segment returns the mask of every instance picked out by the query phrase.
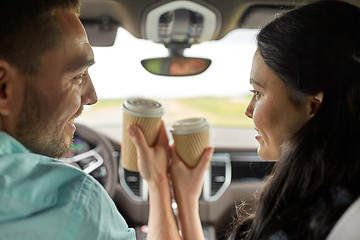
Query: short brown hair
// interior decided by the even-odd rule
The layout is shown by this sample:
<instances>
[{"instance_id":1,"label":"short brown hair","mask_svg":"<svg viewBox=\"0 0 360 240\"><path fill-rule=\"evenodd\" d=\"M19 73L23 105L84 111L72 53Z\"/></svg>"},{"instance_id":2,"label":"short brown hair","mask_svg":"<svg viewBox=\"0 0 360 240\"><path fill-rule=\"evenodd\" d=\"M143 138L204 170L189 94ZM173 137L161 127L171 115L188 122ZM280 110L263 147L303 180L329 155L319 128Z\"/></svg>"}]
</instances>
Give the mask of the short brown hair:
<instances>
[{"instance_id":1,"label":"short brown hair","mask_svg":"<svg viewBox=\"0 0 360 240\"><path fill-rule=\"evenodd\" d=\"M40 62L40 58L45 52L50 50L59 45L61 38L61 29L54 15L55 11L72 11L80 14L80 5L79 0L1 0L0 5L0 58L2 58L19 69L22 73L31 75L36 74L39 69Z\"/></svg>"}]
</instances>

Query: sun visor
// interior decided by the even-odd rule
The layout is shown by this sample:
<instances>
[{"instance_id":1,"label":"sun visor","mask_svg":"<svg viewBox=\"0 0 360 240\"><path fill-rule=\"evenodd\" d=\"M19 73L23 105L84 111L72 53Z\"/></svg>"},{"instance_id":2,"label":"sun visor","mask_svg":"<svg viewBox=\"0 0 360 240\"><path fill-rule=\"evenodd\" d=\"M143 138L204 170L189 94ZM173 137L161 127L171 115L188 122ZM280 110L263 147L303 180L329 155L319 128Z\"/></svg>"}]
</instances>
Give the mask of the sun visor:
<instances>
[{"instance_id":1,"label":"sun visor","mask_svg":"<svg viewBox=\"0 0 360 240\"><path fill-rule=\"evenodd\" d=\"M92 46L113 46L115 41L116 36L118 27L118 24L109 18L104 17L98 20L87 20L89 19L82 20L82 22L85 28L89 41Z\"/></svg>"},{"instance_id":2,"label":"sun visor","mask_svg":"<svg viewBox=\"0 0 360 240\"><path fill-rule=\"evenodd\" d=\"M292 8L292 6L271 6L255 5L248 8L245 13L241 19L239 23L239 27L243 28L258 29L262 28L264 26L278 16Z\"/></svg>"}]
</instances>

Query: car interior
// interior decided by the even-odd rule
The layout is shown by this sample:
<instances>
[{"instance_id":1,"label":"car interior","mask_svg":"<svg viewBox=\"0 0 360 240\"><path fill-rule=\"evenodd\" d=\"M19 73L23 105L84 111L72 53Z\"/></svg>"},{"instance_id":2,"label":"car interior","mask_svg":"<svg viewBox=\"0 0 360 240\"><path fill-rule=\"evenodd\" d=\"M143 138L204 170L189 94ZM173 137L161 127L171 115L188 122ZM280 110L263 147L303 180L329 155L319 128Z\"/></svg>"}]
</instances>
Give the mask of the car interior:
<instances>
[{"instance_id":1,"label":"car interior","mask_svg":"<svg viewBox=\"0 0 360 240\"><path fill-rule=\"evenodd\" d=\"M200 216L206 239L225 239L226 233L230 231L237 204L245 202L251 204L271 172L275 162L262 160L256 153L257 146L251 121L244 114L244 108L250 98L248 78L252 56L256 48L255 38L257 30L278 15L293 8L304 4L304 0L230 0L226 1L208 0L138 0L134 1L120 0L81 0L81 13L80 17L95 53L96 63L90 73L99 97L99 103L87 108L76 123L77 128L74 139L74 143L67 157L62 160L78 167L98 180L105 188L130 227L135 228L137 239L146 239L146 227L149 208L147 183L138 173L126 170L121 165L121 146L122 120L121 103L128 97L141 97L154 99L160 102L171 116L165 115L164 120L168 127L171 122L180 118L199 116L208 118L212 126L211 144L216 149L210 167L204 176L203 190L200 200ZM173 63L181 63L184 68L180 71L174 72L171 67ZM360 6L359 0L351 0L350 3ZM177 202L172 202L175 215ZM214 110L207 111L207 105L211 105ZM232 106L226 113L223 109ZM134 68L130 67L130 62L134 62ZM241 124L238 116L245 120ZM235 120L228 123L235 116Z\"/></svg>"}]
</instances>

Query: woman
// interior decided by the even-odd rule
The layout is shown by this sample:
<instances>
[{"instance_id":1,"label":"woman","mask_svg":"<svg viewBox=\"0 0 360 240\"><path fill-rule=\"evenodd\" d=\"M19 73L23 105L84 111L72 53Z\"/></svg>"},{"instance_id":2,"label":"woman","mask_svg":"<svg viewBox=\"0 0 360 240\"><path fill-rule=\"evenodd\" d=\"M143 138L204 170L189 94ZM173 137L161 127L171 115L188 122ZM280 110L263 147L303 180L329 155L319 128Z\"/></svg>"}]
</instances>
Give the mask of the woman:
<instances>
[{"instance_id":1,"label":"woman","mask_svg":"<svg viewBox=\"0 0 360 240\"><path fill-rule=\"evenodd\" d=\"M343 212L359 195L360 189L357 184L359 183L360 142L358 138L360 126L360 9L341 2L324 1L305 6L280 17L261 30L257 37L258 49L255 55L251 77L251 82L254 88L254 96L246 111L246 115L252 119L259 133L256 137L260 144L258 152L263 159L279 159L274 173L265 187L252 220L250 229L242 231L240 223L237 233L238 237L244 236L248 239L265 239L273 237L277 239L324 239Z\"/></svg>"},{"instance_id":2,"label":"woman","mask_svg":"<svg viewBox=\"0 0 360 240\"><path fill-rule=\"evenodd\" d=\"M335 223L346 209L359 195L360 139L360 9L346 3L337 1L321 1L316 3L310 4L284 14L270 23L260 31L257 38L258 48L254 56L250 82L253 87L253 97L245 113L249 117L253 119L254 126L258 133L256 137L259 143L258 153L264 160L279 160L255 207L255 213L249 216L240 216L230 239L325 239ZM200 163L195 169L188 169L177 156L172 145L171 150L172 161L170 170L175 196L178 204L180 228L184 239L202 239L201 225L198 215L198 199L201 192L201 179L212 153L212 148L206 150ZM163 140L163 148L158 145L150 149L141 139L140 131L134 126L129 129L140 154L139 165L147 169L156 157L166 158L166 147ZM155 167L144 177L151 183L150 192L150 213L151 209L152 194L161 191L154 183L166 178L166 159L161 172L156 172ZM159 157L159 149L164 153Z\"/></svg>"}]
</instances>

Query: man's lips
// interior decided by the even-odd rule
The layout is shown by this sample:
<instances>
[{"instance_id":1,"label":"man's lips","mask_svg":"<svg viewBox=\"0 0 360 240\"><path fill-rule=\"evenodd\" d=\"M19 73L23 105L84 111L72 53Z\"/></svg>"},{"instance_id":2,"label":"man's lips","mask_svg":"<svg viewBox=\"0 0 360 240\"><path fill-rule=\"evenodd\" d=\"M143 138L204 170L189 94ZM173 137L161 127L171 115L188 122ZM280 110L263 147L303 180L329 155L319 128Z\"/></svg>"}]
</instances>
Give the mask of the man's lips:
<instances>
[{"instance_id":1,"label":"man's lips","mask_svg":"<svg viewBox=\"0 0 360 240\"><path fill-rule=\"evenodd\" d=\"M68 124L67 124L70 129L74 132L75 132L76 128L75 123L74 125L74 120L81 115L83 110L83 106L79 108L79 109L68 122Z\"/></svg>"},{"instance_id":2,"label":"man's lips","mask_svg":"<svg viewBox=\"0 0 360 240\"><path fill-rule=\"evenodd\" d=\"M73 120L80 116L82 113L84 108L82 105L77 112L76 112L72 118Z\"/></svg>"},{"instance_id":3,"label":"man's lips","mask_svg":"<svg viewBox=\"0 0 360 240\"><path fill-rule=\"evenodd\" d=\"M74 132L76 131L76 127L74 123L74 120L72 120L68 122L68 127L72 130L70 131Z\"/></svg>"}]
</instances>

